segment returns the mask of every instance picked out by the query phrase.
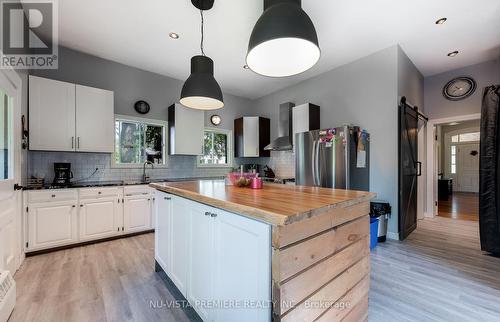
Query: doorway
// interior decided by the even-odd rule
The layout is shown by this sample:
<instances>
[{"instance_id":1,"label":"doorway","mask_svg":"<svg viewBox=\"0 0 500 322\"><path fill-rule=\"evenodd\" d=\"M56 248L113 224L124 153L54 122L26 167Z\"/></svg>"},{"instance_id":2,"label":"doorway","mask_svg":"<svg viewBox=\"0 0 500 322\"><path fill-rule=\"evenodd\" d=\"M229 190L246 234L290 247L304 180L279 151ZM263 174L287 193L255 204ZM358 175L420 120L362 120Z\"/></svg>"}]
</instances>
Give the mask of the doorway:
<instances>
[{"instance_id":1,"label":"doorway","mask_svg":"<svg viewBox=\"0 0 500 322\"><path fill-rule=\"evenodd\" d=\"M428 157L427 161L430 168L427 174L429 185L427 191L427 204L425 217L439 217L454 220L462 220L478 222L479 218L479 165L480 113L464 116L430 121L428 129Z\"/></svg>"},{"instance_id":2,"label":"doorway","mask_svg":"<svg viewBox=\"0 0 500 322\"><path fill-rule=\"evenodd\" d=\"M438 178L438 216L456 219L479 221L479 160L480 121L477 119L460 122L454 122L437 125L438 129L438 140L443 149L438 156L439 171Z\"/></svg>"},{"instance_id":3,"label":"doorway","mask_svg":"<svg viewBox=\"0 0 500 322\"><path fill-rule=\"evenodd\" d=\"M14 274L20 265L22 258L21 209L21 191L16 189L15 184L20 184L21 168L21 130L20 126L21 116L21 81L18 75L12 70L0 70L0 270L9 270Z\"/></svg>"}]
</instances>

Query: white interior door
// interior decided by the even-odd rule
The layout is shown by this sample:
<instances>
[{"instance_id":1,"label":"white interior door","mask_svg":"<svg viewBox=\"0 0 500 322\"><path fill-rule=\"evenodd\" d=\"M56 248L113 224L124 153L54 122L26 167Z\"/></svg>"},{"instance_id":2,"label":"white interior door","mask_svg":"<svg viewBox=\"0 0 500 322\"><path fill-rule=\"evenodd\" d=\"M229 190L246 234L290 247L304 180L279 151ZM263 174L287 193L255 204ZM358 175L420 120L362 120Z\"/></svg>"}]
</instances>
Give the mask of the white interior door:
<instances>
[{"instance_id":1,"label":"white interior door","mask_svg":"<svg viewBox=\"0 0 500 322\"><path fill-rule=\"evenodd\" d=\"M18 76L12 71L6 71L0 70L0 270L6 269L14 273L20 265L22 251L21 244L21 234L20 230L21 224L21 192L13 190L15 183L19 183L20 177L20 135L21 91L21 82Z\"/></svg>"},{"instance_id":2,"label":"white interior door","mask_svg":"<svg viewBox=\"0 0 500 322\"><path fill-rule=\"evenodd\" d=\"M479 192L479 143L473 143L471 144L464 144L457 146L457 179L458 183L456 191L469 192Z\"/></svg>"}]
</instances>

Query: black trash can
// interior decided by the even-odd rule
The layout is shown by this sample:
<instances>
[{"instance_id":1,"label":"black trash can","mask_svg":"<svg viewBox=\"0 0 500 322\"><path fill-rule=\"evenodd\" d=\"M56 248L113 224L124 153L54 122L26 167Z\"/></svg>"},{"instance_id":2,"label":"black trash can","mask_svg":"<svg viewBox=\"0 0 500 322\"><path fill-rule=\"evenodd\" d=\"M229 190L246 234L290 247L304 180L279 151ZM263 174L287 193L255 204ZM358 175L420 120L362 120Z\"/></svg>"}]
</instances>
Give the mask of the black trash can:
<instances>
[{"instance_id":1,"label":"black trash can","mask_svg":"<svg viewBox=\"0 0 500 322\"><path fill-rule=\"evenodd\" d=\"M381 200L373 200L370 204L370 217L379 219L378 232L378 242L385 242L387 233L388 219L391 213L391 207L389 202Z\"/></svg>"}]
</instances>

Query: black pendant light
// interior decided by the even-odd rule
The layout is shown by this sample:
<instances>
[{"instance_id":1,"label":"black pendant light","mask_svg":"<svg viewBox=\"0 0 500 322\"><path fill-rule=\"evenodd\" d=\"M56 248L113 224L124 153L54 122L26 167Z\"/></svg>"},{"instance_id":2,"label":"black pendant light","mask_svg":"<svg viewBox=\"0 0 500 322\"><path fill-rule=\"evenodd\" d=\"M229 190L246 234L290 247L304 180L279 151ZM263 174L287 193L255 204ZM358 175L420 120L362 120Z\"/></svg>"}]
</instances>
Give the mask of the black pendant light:
<instances>
[{"instance_id":1,"label":"black pendant light","mask_svg":"<svg viewBox=\"0 0 500 322\"><path fill-rule=\"evenodd\" d=\"M259 74L272 77L284 77L299 74L313 67L319 59L321 54L317 34L312 21L301 7L301 0L264 0L264 11L255 25L250 38L246 62L250 69Z\"/></svg>"},{"instance_id":2,"label":"black pendant light","mask_svg":"<svg viewBox=\"0 0 500 322\"><path fill-rule=\"evenodd\" d=\"M214 77L214 65L213 60L205 55L203 46L204 34L204 30L203 11L211 9L215 0L191 0L193 5L200 10L201 20L201 42L200 46L202 55L193 56L191 59L191 74L184 84L181 93L180 103L185 106L190 108L204 110L212 110L221 108L224 106L222 90Z\"/></svg>"}]
</instances>

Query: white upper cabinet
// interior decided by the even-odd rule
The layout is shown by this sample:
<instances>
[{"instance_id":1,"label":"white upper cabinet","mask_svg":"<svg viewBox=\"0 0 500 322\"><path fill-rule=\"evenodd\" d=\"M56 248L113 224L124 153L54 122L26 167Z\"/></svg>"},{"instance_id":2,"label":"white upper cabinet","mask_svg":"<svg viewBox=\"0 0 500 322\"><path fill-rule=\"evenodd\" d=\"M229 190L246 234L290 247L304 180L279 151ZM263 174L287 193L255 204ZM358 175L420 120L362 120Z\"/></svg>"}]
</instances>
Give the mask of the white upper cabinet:
<instances>
[{"instance_id":1,"label":"white upper cabinet","mask_svg":"<svg viewBox=\"0 0 500 322\"><path fill-rule=\"evenodd\" d=\"M173 104L168 109L169 146L169 155L203 155L204 122L204 111L191 109L183 106L180 104Z\"/></svg>"},{"instance_id":2,"label":"white upper cabinet","mask_svg":"<svg viewBox=\"0 0 500 322\"><path fill-rule=\"evenodd\" d=\"M243 130L244 136L243 134L244 157L259 157L259 117L243 117Z\"/></svg>"},{"instance_id":3,"label":"white upper cabinet","mask_svg":"<svg viewBox=\"0 0 500 322\"><path fill-rule=\"evenodd\" d=\"M29 148L33 150L74 151L75 147L75 85L70 83L52 80L33 76L29 76L29 129L30 133L29 142Z\"/></svg>"},{"instance_id":4,"label":"white upper cabinet","mask_svg":"<svg viewBox=\"0 0 500 322\"><path fill-rule=\"evenodd\" d=\"M114 150L114 93L111 91L94 88L80 85L76 85L76 150L84 152L107 152L112 153Z\"/></svg>"},{"instance_id":5,"label":"white upper cabinet","mask_svg":"<svg viewBox=\"0 0 500 322\"><path fill-rule=\"evenodd\" d=\"M295 146L295 134L300 133L316 130L320 129L320 106L309 103L293 107L292 111L293 137L293 146Z\"/></svg>"},{"instance_id":6,"label":"white upper cabinet","mask_svg":"<svg viewBox=\"0 0 500 322\"><path fill-rule=\"evenodd\" d=\"M34 76L29 76L29 146L31 150L63 151L106 152L112 153L114 149L114 96L112 91L93 88Z\"/></svg>"}]
</instances>

